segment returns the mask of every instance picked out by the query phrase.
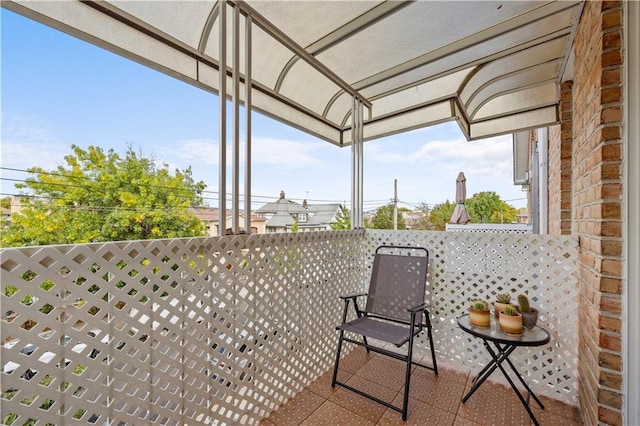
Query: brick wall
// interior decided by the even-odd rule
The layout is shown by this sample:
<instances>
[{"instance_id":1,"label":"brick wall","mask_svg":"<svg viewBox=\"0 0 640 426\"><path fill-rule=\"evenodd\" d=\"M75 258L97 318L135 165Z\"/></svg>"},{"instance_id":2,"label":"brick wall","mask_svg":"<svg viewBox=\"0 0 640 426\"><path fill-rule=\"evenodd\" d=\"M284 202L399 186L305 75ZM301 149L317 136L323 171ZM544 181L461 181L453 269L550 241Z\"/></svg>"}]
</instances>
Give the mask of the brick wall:
<instances>
[{"instance_id":1,"label":"brick wall","mask_svg":"<svg viewBox=\"0 0 640 426\"><path fill-rule=\"evenodd\" d=\"M622 151L621 147L622 123L622 4L617 1L590 1L586 3L575 38L575 63L573 87L573 145L572 149L573 187L573 221L572 232L580 238L579 274L580 296L580 357L579 362L580 384L579 395L584 424L622 424L621 323L622 254L621 181Z\"/></svg>"},{"instance_id":2,"label":"brick wall","mask_svg":"<svg viewBox=\"0 0 640 426\"><path fill-rule=\"evenodd\" d=\"M548 169L548 233L552 235L571 235L572 191L572 145L573 139L572 82L566 82L561 85L560 92L560 105L559 112L560 124L549 128Z\"/></svg>"}]
</instances>

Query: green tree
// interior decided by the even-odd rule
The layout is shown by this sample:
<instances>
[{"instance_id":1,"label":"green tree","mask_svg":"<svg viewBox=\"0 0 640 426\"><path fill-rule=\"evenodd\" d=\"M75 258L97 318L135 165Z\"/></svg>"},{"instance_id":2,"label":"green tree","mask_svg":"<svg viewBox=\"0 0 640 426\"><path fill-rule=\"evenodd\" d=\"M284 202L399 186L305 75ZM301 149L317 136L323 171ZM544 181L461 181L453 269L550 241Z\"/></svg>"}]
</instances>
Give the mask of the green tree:
<instances>
[{"instance_id":1,"label":"green tree","mask_svg":"<svg viewBox=\"0 0 640 426\"><path fill-rule=\"evenodd\" d=\"M377 209L375 214L370 223L372 229L393 229L393 220L394 204L388 204ZM398 208L397 227L398 230L402 230L406 229L406 225L402 216L402 211L408 211L408 208L401 207L403 208Z\"/></svg>"},{"instance_id":2,"label":"green tree","mask_svg":"<svg viewBox=\"0 0 640 426\"><path fill-rule=\"evenodd\" d=\"M154 160L137 154L129 146L123 158L112 149L105 153L102 148L92 146L85 150L72 144L73 154L65 156L66 164L50 172L36 166L28 170L35 175L16 187L20 189L29 189L32 197L25 199L21 213L12 216L11 226L1 237L2 246L19 246L184 237L204 235L203 223L187 209L202 204L201 194L206 186L202 181L194 182L190 168L180 171L170 172L167 164L157 165Z\"/></svg>"},{"instance_id":3,"label":"green tree","mask_svg":"<svg viewBox=\"0 0 640 426\"><path fill-rule=\"evenodd\" d=\"M471 222L476 223L489 223L493 212L500 210L501 202L499 195L497 193L490 191L475 193L472 197L467 199L465 203L468 212L471 218Z\"/></svg>"},{"instance_id":4,"label":"green tree","mask_svg":"<svg viewBox=\"0 0 640 426\"><path fill-rule=\"evenodd\" d=\"M503 201L497 193L490 191L486 191L477 193L467 200L465 204L471 218L471 222L476 223L510 223L516 220L517 216L517 210L512 206Z\"/></svg>"},{"instance_id":5,"label":"green tree","mask_svg":"<svg viewBox=\"0 0 640 426\"><path fill-rule=\"evenodd\" d=\"M0 199L0 207L3 209L10 209L11 207L11 197L5 197Z\"/></svg>"},{"instance_id":6,"label":"green tree","mask_svg":"<svg viewBox=\"0 0 640 426\"><path fill-rule=\"evenodd\" d=\"M501 200L500 209L499 211L494 211L492 214L490 219L491 223L512 223L517 222L517 216L518 212L516 208L512 206Z\"/></svg>"},{"instance_id":7,"label":"green tree","mask_svg":"<svg viewBox=\"0 0 640 426\"><path fill-rule=\"evenodd\" d=\"M351 229L351 220L350 213L346 206L340 204L340 210L336 217L336 221L330 224L332 230L338 230Z\"/></svg>"},{"instance_id":8,"label":"green tree","mask_svg":"<svg viewBox=\"0 0 640 426\"><path fill-rule=\"evenodd\" d=\"M447 223L449 223L456 204L448 200L444 202L433 207L430 211L429 215L429 219L431 223L432 229L440 231L444 231Z\"/></svg>"}]
</instances>

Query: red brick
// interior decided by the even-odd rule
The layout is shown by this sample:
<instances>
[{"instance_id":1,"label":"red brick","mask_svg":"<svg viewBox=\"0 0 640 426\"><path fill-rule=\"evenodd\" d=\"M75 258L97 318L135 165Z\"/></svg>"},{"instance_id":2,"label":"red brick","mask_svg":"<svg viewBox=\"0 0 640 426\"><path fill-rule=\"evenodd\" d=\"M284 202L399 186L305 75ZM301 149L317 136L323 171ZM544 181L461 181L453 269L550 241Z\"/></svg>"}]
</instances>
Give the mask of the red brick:
<instances>
[{"instance_id":1,"label":"red brick","mask_svg":"<svg viewBox=\"0 0 640 426\"><path fill-rule=\"evenodd\" d=\"M602 19L602 29L606 29L610 28L619 27L622 21L622 14L621 10L615 10L603 14Z\"/></svg>"},{"instance_id":2,"label":"red brick","mask_svg":"<svg viewBox=\"0 0 640 426\"><path fill-rule=\"evenodd\" d=\"M603 352L599 356L599 365L604 368L607 368L618 371L621 371L622 365L622 360L620 354L615 354Z\"/></svg>"},{"instance_id":3,"label":"red brick","mask_svg":"<svg viewBox=\"0 0 640 426\"><path fill-rule=\"evenodd\" d=\"M622 46L621 39L621 31L613 31L607 33L603 35L603 49L619 48Z\"/></svg>"},{"instance_id":4,"label":"red brick","mask_svg":"<svg viewBox=\"0 0 640 426\"><path fill-rule=\"evenodd\" d=\"M617 408L621 408L622 404L622 396L620 393L604 389L600 389L598 392L598 401L610 407Z\"/></svg>"},{"instance_id":5,"label":"red brick","mask_svg":"<svg viewBox=\"0 0 640 426\"><path fill-rule=\"evenodd\" d=\"M620 314L622 310L622 307L620 298L611 297L605 296L601 296L600 299L599 308L604 312L615 314Z\"/></svg>"},{"instance_id":6,"label":"red brick","mask_svg":"<svg viewBox=\"0 0 640 426\"><path fill-rule=\"evenodd\" d=\"M620 163L614 163L612 164L603 164L601 167L601 172L598 178L598 183L602 180L619 180L621 177ZM604 154L600 151L600 157ZM606 159L602 161L607 161Z\"/></svg>"},{"instance_id":7,"label":"red brick","mask_svg":"<svg viewBox=\"0 0 640 426\"><path fill-rule=\"evenodd\" d=\"M608 127L604 127L600 130L601 132L601 136L603 141L617 140L620 139L620 127L618 126L606 126Z\"/></svg>"},{"instance_id":8,"label":"red brick","mask_svg":"<svg viewBox=\"0 0 640 426\"><path fill-rule=\"evenodd\" d=\"M621 51L619 50L612 50L614 51L607 52L603 54L601 59L603 67L609 67L617 65L621 65L623 63Z\"/></svg>"},{"instance_id":9,"label":"red brick","mask_svg":"<svg viewBox=\"0 0 640 426\"><path fill-rule=\"evenodd\" d=\"M611 317L606 317L600 316L598 326L603 330L610 332L616 333L620 333L621 329L621 323L620 319ZM600 356L602 357L605 353L601 353Z\"/></svg>"},{"instance_id":10,"label":"red brick","mask_svg":"<svg viewBox=\"0 0 640 426\"><path fill-rule=\"evenodd\" d=\"M599 278L598 283L599 284L596 288L601 291L612 294L621 294L622 285L620 279L616 278L606 277L602 277L604 278Z\"/></svg>"},{"instance_id":11,"label":"red brick","mask_svg":"<svg viewBox=\"0 0 640 426\"><path fill-rule=\"evenodd\" d=\"M600 193L599 197L603 199L621 199L621 185L613 183L608 183L600 186Z\"/></svg>"},{"instance_id":12,"label":"red brick","mask_svg":"<svg viewBox=\"0 0 640 426\"><path fill-rule=\"evenodd\" d=\"M621 153L621 144L617 143L611 143L603 146L601 150L601 157L603 161L621 161L622 158Z\"/></svg>"},{"instance_id":13,"label":"red brick","mask_svg":"<svg viewBox=\"0 0 640 426\"><path fill-rule=\"evenodd\" d=\"M621 241L606 240L608 241L602 241L600 245L601 255L606 256L613 256L611 257L621 256L622 251L621 248Z\"/></svg>"},{"instance_id":14,"label":"red brick","mask_svg":"<svg viewBox=\"0 0 640 426\"><path fill-rule=\"evenodd\" d=\"M603 259L602 262L602 273L607 275L622 276L623 268L623 264L621 260L617 259ZM615 293L620 293L620 289L616 289Z\"/></svg>"},{"instance_id":15,"label":"red brick","mask_svg":"<svg viewBox=\"0 0 640 426\"><path fill-rule=\"evenodd\" d=\"M604 386L614 389L621 389L622 380L622 376L618 373L611 372L606 370L601 370L599 377L599 383Z\"/></svg>"},{"instance_id":16,"label":"red brick","mask_svg":"<svg viewBox=\"0 0 640 426\"><path fill-rule=\"evenodd\" d=\"M608 425L621 425L623 424L622 420L622 416L619 410L615 410L603 407L598 407L598 421Z\"/></svg>"},{"instance_id":17,"label":"red brick","mask_svg":"<svg viewBox=\"0 0 640 426\"><path fill-rule=\"evenodd\" d=\"M621 207L619 203L615 202L602 202L600 210L601 218L617 219L621 219Z\"/></svg>"},{"instance_id":18,"label":"red brick","mask_svg":"<svg viewBox=\"0 0 640 426\"><path fill-rule=\"evenodd\" d=\"M617 122L621 121L622 117L622 112L620 107L611 107L602 109L601 118L603 123L608 123Z\"/></svg>"}]
</instances>

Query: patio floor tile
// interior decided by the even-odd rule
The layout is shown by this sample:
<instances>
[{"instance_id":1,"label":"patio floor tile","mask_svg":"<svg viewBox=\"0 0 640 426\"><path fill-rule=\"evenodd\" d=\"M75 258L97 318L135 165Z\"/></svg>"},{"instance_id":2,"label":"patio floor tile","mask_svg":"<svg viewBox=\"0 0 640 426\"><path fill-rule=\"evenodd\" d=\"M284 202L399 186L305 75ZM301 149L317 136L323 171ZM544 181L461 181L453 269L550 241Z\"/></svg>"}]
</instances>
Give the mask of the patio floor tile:
<instances>
[{"instance_id":1,"label":"patio floor tile","mask_svg":"<svg viewBox=\"0 0 640 426\"><path fill-rule=\"evenodd\" d=\"M416 367L412 374L408 419L403 423L400 413L341 387L331 388L332 368L313 382L304 390L279 408L259 424L269 426L314 425L416 425L470 426L503 424L532 425L531 419L512 389L501 383L487 380L464 405L461 401L464 393L470 389L474 375L469 369L439 363L439 375L435 376L432 370ZM340 380L399 406L402 402L402 385L405 371L403 362L376 354L367 354L363 348L357 348L341 361L339 375ZM547 397L540 397L546 409L540 409L532 399L532 410L542 426L581 426L579 409Z\"/></svg>"}]
</instances>

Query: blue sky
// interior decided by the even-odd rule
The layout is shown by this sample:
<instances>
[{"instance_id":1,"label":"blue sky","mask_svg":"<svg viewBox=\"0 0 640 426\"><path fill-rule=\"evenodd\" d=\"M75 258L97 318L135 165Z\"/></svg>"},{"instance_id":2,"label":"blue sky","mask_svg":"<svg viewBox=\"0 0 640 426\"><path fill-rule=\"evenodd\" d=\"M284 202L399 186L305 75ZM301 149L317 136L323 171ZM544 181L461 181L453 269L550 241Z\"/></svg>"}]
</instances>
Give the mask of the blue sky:
<instances>
[{"instance_id":1,"label":"blue sky","mask_svg":"<svg viewBox=\"0 0 640 426\"><path fill-rule=\"evenodd\" d=\"M194 178L207 184L206 198L212 206L217 206L218 153L217 97L199 89L1 8L2 125L0 153L0 191L4 196L17 193L10 179L23 180L29 175L23 172L10 171L5 168L24 170L35 165L51 171L62 163L72 144L84 147L94 145L124 153L128 145L170 165L171 169L192 167ZM364 201L366 210L388 203L393 196L393 181L398 179L398 197L402 204L411 208L420 203L435 204L454 199L456 175L463 170L466 176L468 196L481 191L494 191L514 207L526 207L526 193L512 183L511 135L468 143L455 123L451 122L364 143ZM256 113L253 117L252 188L255 209L284 190L289 198L297 200L350 202L350 148L340 148Z\"/></svg>"}]
</instances>

